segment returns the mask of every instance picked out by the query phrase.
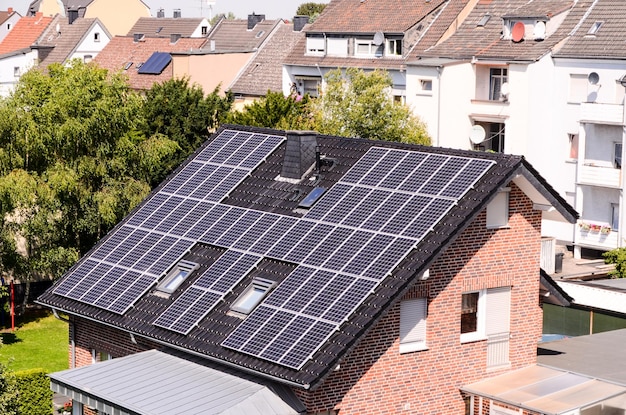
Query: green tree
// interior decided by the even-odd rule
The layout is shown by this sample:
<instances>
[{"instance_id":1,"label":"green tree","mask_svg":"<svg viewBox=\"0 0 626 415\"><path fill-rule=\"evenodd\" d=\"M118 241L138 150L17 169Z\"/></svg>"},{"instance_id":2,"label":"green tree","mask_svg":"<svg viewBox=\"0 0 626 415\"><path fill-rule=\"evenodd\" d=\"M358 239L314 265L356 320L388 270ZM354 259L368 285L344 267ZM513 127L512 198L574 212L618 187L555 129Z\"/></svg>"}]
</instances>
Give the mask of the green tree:
<instances>
[{"instance_id":1,"label":"green tree","mask_svg":"<svg viewBox=\"0 0 626 415\"><path fill-rule=\"evenodd\" d=\"M355 68L348 68L344 73L339 69L329 71L325 76L325 86L319 98L313 101L313 111L315 115L317 130L324 134L354 137L419 144L430 145L430 139L427 133L425 124L404 104L394 103L390 95L392 81L390 76L387 72L379 70L368 72Z\"/></svg>"},{"instance_id":2,"label":"green tree","mask_svg":"<svg viewBox=\"0 0 626 415\"><path fill-rule=\"evenodd\" d=\"M615 269L609 272L609 276L610 275L615 278L626 278L626 247L620 247L603 253L602 255L606 264L615 264Z\"/></svg>"},{"instance_id":3,"label":"green tree","mask_svg":"<svg viewBox=\"0 0 626 415\"><path fill-rule=\"evenodd\" d=\"M308 3L303 3L298 7L296 11L296 15L304 16L305 15L310 17L309 22L311 23L316 20L318 16L322 13L326 6L326 4L320 3L310 2L306 2Z\"/></svg>"},{"instance_id":4,"label":"green tree","mask_svg":"<svg viewBox=\"0 0 626 415\"><path fill-rule=\"evenodd\" d=\"M314 126L309 110L310 99L308 95L303 97L294 95L284 96L282 92L274 92L268 91L265 97L259 99L246 106L240 111L232 111L225 119L226 122L235 124L282 129L286 130L291 129L298 129L302 130L314 128Z\"/></svg>"},{"instance_id":5,"label":"green tree","mask_svg":"<svg viewBox=\"0 0 626 415\"><path fill-rule=\"evenodd\" d=\"M53 278L60 275L143 199L150 190L148 179L162 161L176 151L178 144L160 135L147 137L137 129L142 113L142 98L130 90L125 78L92 65L86 65L77 60L68 66L50 65L46 72L34 69L23 75L12 94L0 103L0 247L2 271L26 282L40 278Z\"/></svg>"},{"instance_id":6,"label":"green tree","mask_svg":"<svg viewBox=\"0 0 626 415\"><path fill-rule=\"evenodd\" d=\"M216 128L221 118L230 111L232 100L230 94L223 97L219 95L219 87L215 88L209 95L205 96L201 87L195 84L191 86L187 78L169 80L162 83L155 84L146 94L141 117L144 121L141 129L144 135L150 137L166 137L178 144L178 149L161 163L157 171L151 171L150 181L153 186L161 182L165 176L183 161L205 141L209 138L210 133Z\"/></svg>"},{"instance_id":7,"label":"green tree","mask_svg":"<svg viewBox=\"0 0 626 415\"><path fill-rule=\"evenodd\" d=\"M228 14L220 14L213 16L209 22L210 25L213 26L216 24L223 18L227 20L232 20L236 19L236 17L233 12L228 12Z\"/></svg>"}]
</instances>

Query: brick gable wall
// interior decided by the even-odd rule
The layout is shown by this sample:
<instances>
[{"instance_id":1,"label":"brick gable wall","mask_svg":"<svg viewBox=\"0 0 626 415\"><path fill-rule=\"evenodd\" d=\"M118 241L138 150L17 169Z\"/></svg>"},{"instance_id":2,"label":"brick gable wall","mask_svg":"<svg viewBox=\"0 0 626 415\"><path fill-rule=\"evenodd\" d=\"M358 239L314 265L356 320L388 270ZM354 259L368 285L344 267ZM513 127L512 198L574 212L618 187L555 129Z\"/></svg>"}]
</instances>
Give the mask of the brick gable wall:
<instances>
[{"instance_id":1,"label":"brick gable wall","mask_svg":"<svg viewBox=\"0 0 626 415\"><path fill-rule=\"evenodd\" d=\"M340 409L340 414L465 414L465 403L459 390L460 386L536 362L536 346L541 334L542 316L538 298L539 288L540 234L541 212L532 210L532 202L514 185L511 185L509 229L486 230L486 213L482 213L445 252L444 256L431 266L429 280L418 282L404 298L428 296L427 340L428 350L399 354L399 326L400 308L398 304L385 315L319 388L313 391L296 391L311 413L332 413ZM486 365L486 340L460 344L460 322L461 294L466 291L511 285L511 311L510 368L488 371ZM75 342L76 366L91 364L91 349L108 352L115 358L157 346L138 337L139 345L131 343L129 334L85 319L73 318L70 325Z\"/></svg>"},{"instance_id":2,"label":"brick gable wall","mask_svg":"<svg viewBox=\"0 0 626 415\"><path fill-rule=\"evenodd\" d=\"M510 195L510 229L486 230L486 215L484 211L430 269L430 279L418 283L404 298L428 295L427 340L428 350L399 354L399 303L392 309L317 390L299 394L312 413L336 410L341 414L465 414L465 403L459 389L462 385L536 362L536 345L541 334L542 316L538 298L539 288L540 234L541 213L532 209L532 202L513 184ZM486 365L486 341L460 343L460 324L461 294L467 291L511 285L511 311L510 368L488 371Z\"/></svg>"}]
</instances>

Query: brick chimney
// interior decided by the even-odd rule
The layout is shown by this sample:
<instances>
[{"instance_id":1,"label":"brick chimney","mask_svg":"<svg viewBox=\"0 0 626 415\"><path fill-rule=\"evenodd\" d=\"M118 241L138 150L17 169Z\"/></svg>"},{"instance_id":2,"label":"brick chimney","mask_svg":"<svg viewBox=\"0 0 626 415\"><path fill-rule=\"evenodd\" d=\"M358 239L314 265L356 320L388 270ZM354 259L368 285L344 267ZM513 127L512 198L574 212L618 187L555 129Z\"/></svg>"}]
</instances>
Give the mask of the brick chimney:
<instances>
[{"instance_id":1,"label":"brick chimney","mask_svg":"<svg viewBox=\"0 0 626 415\"><path fill-rule=\"evenodd\" d=\"M281 177L300 180L304 175L316 162L317 133L314 131L287 131L287 140L281 173Z\"/></svg>"},{"instance_id":2,"label":"brick chimney","mask_svg":"<svg viewBox=\"0 0 626 415\"><path fill-rule=\"evenodd\" d=\"M255 26L259 23L265 20L265 15L263 14L257 14L253 13L248 15L247 29L250 30L254 29Z\"/></svg>"}]
</instances>

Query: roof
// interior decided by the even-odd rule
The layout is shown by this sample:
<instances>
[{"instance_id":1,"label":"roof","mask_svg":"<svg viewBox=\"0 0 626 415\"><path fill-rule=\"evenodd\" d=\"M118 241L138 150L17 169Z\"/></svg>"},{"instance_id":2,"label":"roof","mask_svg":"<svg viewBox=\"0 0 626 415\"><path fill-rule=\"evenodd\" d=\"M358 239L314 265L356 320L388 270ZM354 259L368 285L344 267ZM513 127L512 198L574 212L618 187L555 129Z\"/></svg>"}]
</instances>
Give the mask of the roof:
<instances>
[{"instance_id":1,"label":"roof","mask_svg":"<svg viewBox=\"0 0 626 415\"><path fill-rule=\"evenodd\" d=\"M574 298L577 305L610 311L615 313L626 314L626 281L619 279L611 279L609 280L579 281L559 281L557 282L561 289L566 292Z\"/></svg>"},{"instance_id":2,"label":"roof","mask_svg":"<svg viewBox=\"0 0 626 415\"><path fill-rule=\"evenodd\" d=\"M176 413L215 415L257 415L270 414L295 415L304 411L304 407L290 390L252 377L237 375L209 366L201 359L169 352L150 350L128 356L54 373L50 375L53 390L104 412L123 415L134 414L166 415Z\"/></svg>"},{"instance_id":3,"label":"roof","mask_svg":"<svg viewBox=\"0 0 626 415\"><path fill-rule=\"evenodd\" d=\"M506 2L498 1L479 1L471 12L452 36L443 42L423 52L418 52L416 56L432 58L499 60L534 61L538 60L550 52L556 46L567 37L584 15L592 0L580 0L575 2L570 0L511 0ZM525 17L532 20L538 14L551 18L547 25L548 29L544 38L535 40L531 39L524 39L518 42L503 38L503 17L508 16ZM484 25L478 24L486 16L490 17ZM552 25L558 26L553 29Z\"/></svg>"},{"instance_id":4,"label":"roof","mask_svg":"<svg viewBox=\"0 0 626 415\"><path fill-rule=\"evenodd\" d=\"M99 25L103 34L110 38L112 37L97 18L78 18L71 24L68 23L68 19L57 14L33 46L37 48L50 48L52 49L39 64L44 68L53 63L64 63L76 50L76 49L89 33L95 25Z\"/></svg>"},{"instance_id":5,"label":"roof","mask_svg":"<svg viewBox=\"0 0 626 415\"><path fill-rule=\"evenodd\" d=\"M5 10L0 10L0 24L4 23L6 21L12 16L16 13L19 17L19 13L13 10L9 10L3 11Z\"/></svg>"},{"instance_id":6,"label":"roof","mask_svg":"<svg viewBox=\"0 0 626 415\"><path fill-rule=\"evenodd\" d=\"M570 295L566 292L542 269L540 271L540 289L543 294L543 302L564 307L569 307L574 300Z\"/></svg>"},{"instance_id":7,"label":"roof","mask_svg":"<svg viewBox=\"0 0 626 415\"><path fill-rule=\"evenodd\" d=\"M618 58L623 59L626 55L626 34L623 29L626 24L626 3L618 0L598 0L592 4L590 10L576 27L562 47L555 51L553 57L566 57L600 59ZM601 22L601 27L591 35L590 30L597 22Z\"/></svg>"},{"instance_id":8,"label":"roof","mask_svg":"<svg viewBox=\"0 0 626 415\"><path fill-rule=\"evenodd\" d=\"M301 388L316 388L368 331L489 203L499 190L514 181L525 193L532 189L545 205L550 203L572 223L577 214L522 156L418 146L407 144L317 135L313 132L285 131L225 125L47 292L37 300L42 304L81 316L272 379ZM264 281L272 291L246 319L230 309L253 281ZM181 259L198 266L172 296L162 295L158 286ZM323 193L310 209L300 205L313 190ZM310 168L316 160L316 148L320 154L319 169Z\"/></svg>"},{"instance_id":9,"label":"roof","mask_svg":"<svg viewBox=\"0 0 626 415\"><path fill-rule=\"evenodd\" d=\"M0 54L3 54L31 47L51 22L53 18L51 17L43 17L40 13L35 16L29 16L21 17L0 44Z\"/></svg>"},{"instance_id":10,"label":"roof","mask_svg":"<svg viewBox=\"0 0 626 415\"><path fill-rule=\"evenodd\" d=\"M208 31L209 25L207 19L202 17L192 18L172 18L140 17L129 31L127 36L132 36L135 34L143 34L147 37L169 37L173 34L181 35L183 37L191 37L202 24L204 21Z\"/></svg>"},{"instance_id":11,"label":"roof","mask_svg":"<svg viewBox=\"0 0 626 415\"><path fill-rule=\"evenodd\" d=\"M625 387L589 377L549 368L538 365L533 365L462 387L461 390L474 394L491 398L503 403L546 415L564 415L580 408L599 403L626 393Z\"/></svg>"},{"instance_id":12,"label":"roof","mask_svg":"<svg viewBox=\"0 0 626 415\"><path fill-rule=\"evenodd\" d=\"M94 59L100 66L113 72L121 71L128 76L131 87L135 89L150 89L154 83L159 83L171 79L173 71L171 65L167 65L160 74L144 74L138 73L138 65L146 62L156 52L166 53L181 52L199 48L204 39L200 38L179 38L176 43L172 44L169 38L151 38L147 37L140 41L135 41L133 37L115 36L99 54Z\"/></svg>"},{"instance_id":13,"label":"roof","mask_svg":"<svg viewBox=\"0 0 626 415\"><path fill-rule=\"evenodd\" d=\"M248 30L248 20L242 19L221 19L211 30L202 49L207 52L227 53L234 52L249 52L257 50L274 30L278 25L282 23L282 20L263 20L257 23L252 29Z\"/></svg>"},{"instance_id":14,"label":"roof","mask_svg":"<svg viewBox=\"0 0 626 415\"><path fill-rule=\"evenodd\" d=\"M281 24L276 31L243 70L231 87L231 91L236 94L242 94L256 96L264 96L268 90L273 91L282 91L282 83L283 61L285 57L291 50L296 42L304 36L303 32L294 31L292 25L288 24Z\"/></svg>"}]
</instances>

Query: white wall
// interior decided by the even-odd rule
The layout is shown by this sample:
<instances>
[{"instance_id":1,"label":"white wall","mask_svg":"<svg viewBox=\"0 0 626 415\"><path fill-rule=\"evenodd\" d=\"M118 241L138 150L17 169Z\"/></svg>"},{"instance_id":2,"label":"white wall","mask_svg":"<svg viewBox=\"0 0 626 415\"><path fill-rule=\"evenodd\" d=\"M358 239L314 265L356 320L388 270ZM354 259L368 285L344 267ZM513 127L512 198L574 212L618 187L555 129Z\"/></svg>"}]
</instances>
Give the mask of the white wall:
<instances>
[{"instance_id":1,"label":"white wall","mask_svg":"<svg viewBox=\"0 0 626 415\"><path fill-rule=\"evenodd\" d=\"M97 55L109 42L111 40L104 28L100 24L95 24L87 34L79 45L77 45L76 49L72 55L68 58L68 62L76 58L84 60L84 56L91 55L94 59ZM95 33L99 33L99 41L95 41Z\"/></svg>"},{"instance_id":2,"label":"white wall","mask_svg":"<svg viewBox=\"0 0 626 415\"><path fill-rule=\"evenodd\" d=\"M37 53L32 51L29 52L17 54L6 57L0 60L0 96L5 97L9 95L13 91L15 84L19 81L19 77L16 77L14 68L19 67L20 74L27 72L35 64L37 57Z\"/></svg>"},{"instance_id":3,"label":"white wall","mask_svg":"<svg viewBox=\"0 0 626 415\"><path fill-rule=\"evenodd\" d=\"M17 13L13 13L7 20L0 25L0 43L5 38L8 33L15 25L20 18L21 16Z\"/></svg>"}]
</instances>

